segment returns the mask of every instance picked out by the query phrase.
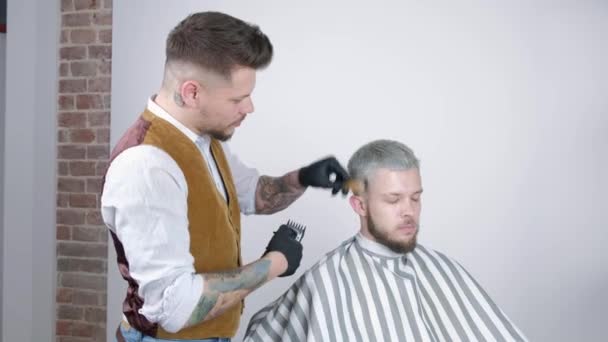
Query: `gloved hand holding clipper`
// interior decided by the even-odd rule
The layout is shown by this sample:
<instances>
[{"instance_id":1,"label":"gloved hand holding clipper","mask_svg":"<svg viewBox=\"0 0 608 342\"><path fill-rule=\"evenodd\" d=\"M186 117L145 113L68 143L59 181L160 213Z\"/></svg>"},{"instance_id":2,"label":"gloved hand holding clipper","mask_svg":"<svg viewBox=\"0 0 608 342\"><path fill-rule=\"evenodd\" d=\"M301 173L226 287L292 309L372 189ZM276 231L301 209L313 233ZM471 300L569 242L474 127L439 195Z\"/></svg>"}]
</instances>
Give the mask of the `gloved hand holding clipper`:
<instances>
[{"instance_id":1,"label":"gloved hand holding clipper","mask_svg":"<svg viewBox=\"0 0 608 342\"><path fill-rule=\"evenodd\" d=\"M279 252L284 255L288 265L286 271L278 276L281 277L289 276L295 273L300 264L302 257L302 245L300 242L304 234L306 227L295 223L295 222L290 221L286 224L282 224L274 234L269 243L264 254L265 255L271 252Z\"/></svg>"}]
</instances>

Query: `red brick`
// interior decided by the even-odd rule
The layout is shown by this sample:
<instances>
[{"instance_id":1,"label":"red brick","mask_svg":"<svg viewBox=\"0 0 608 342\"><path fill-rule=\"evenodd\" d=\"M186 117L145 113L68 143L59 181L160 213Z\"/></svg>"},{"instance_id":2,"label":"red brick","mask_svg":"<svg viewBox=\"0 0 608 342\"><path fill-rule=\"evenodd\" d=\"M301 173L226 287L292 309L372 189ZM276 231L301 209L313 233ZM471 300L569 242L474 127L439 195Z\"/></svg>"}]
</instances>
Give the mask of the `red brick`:
<instances>
[{"instance_id":1,"label":"red brick","mask_svg":"<svg viewBox=\"0 0 608 342\"><path fill-rule=\"evenodd\" d=\"M60 63L59 72L59 76L61 77L65 77L69 76L69 64L67 63Z\"/></svg>"},{"instance_id":2,"label":"red brick","mask_svg":"<svg viewBox=\"0 0 608 342\"><path fill-rule=\"evenodd\" d=\"M57 290L56 297L56 301L59 303L70 303L72 302L73 290L64 288L58 288Z\"/></svg>"},{"instance_id":3,"label":"red brick","mask_svg":"<svg viewBox=\"0 0 608 342\"><path fill-rule=\"evenodd\" d=\"M99 241L106 244L107 246L108 241L109 233L107 229L105 231L101 233Z\"/></svg>"},{"instance_id":4,"label":"red brick","mask_svg":"<svg viewBox=\"0 0 608 342\"><path fill-rule=\"evenodd\" d=\"M99 305L98 293L96 292L80 290L72 290L74 291L72 297L72 302L77 305L81 305L94 306Z\"/></svg>"},{"instance_id":5,"label":"red brick","mask_svg":"<svg viewBox=\"0 0 608 342\"><path fill-rule=\"evenodd\" d=\"M62 0L61 3L61 12L66 12L73 11L74 9L73 1L71 0Z\"/></svg>"},{"instance_id":6,"label":"red brick","mask_svg":"<svg viewBox=\"0 0 608 342\"><path fill-rule=\"evenodd\" d=\"M109 155L111 90L112 24L112 0L62 0L61 4L63 12L62 21L61 44L71 44L63 47L59 51L61 59L59 70L60 80L58 86L60 94L75 94L59 100L58 133L58 152L57 219L68 223L57 224L57 254L64 257L58 258L58 269L56 302L62 304L58 306L55 341L60 342L77 342L106 341L107 249L108 235L98 208L103 175L106 169ZM91 209L77 209L63 208L67 197L67 205Z\"/></svg>"},{"instance_id":7,"label":"red brick","mask_svg":"<svg viewBox=\"0 0 608 342\"><path fill-rule=\"evenodd\" d=\"M60 336L58 340L55 342L105 342L105 340L101 341L102 340L97 340L91 341L91 338L87 337L83 337L65 336Z\"/></svg>"},{"instance_id":8,"label":"red brick","mask_svg":"<svg viewBox=\"0 0 608 342\"><path fill-rule=\"evenodd\" d=\"M112 30L110 29L102 29L104 30L99 30L98 35L98 41L101 43L112 43Z\"/></svg>"},{"instance_id":9,"label":"red brick","mask_svg":"<svg viewBox=\"0 0 608 342\"><path fill-rule=\"evenodd\" d=\"M94 141L96 137L95 133L93 130L89 129L73 129L69 131L70 141L74 143L89 143Z\"/></svg>"},{"instance_id":10,"label":"red brick","mask_svg":"<svg viewBox=\"0 0 608 342\"><path fill-rule=\"evenodd\" d=\"M71 228L67 226L63 226L59 225L57 226L57 230L56 237L57 235L57 240L70 240L71 238Z\"/></svg>"},{"instance_id":11,"label":"red brick","mask_svg":"<svg viewBox=\"0 0 608 342\"><path fill-rule=\"evenodd\" d=\"M77 322L73 322L72 327L72 336L88 337L92 337L94 333L95 329L95 325L86 323Z\"/></svg>"},{"instance_id":12,"label":"red brick","mask_svg":"<svg viewBox=\"0 0 608 342\"><path fill-rule=\"evenodd\" d=\"M100 178L88 178L86 181L86 192L88 193L92 193L97 194L101 193L103 180Z\"/></svg>"},{"instance_id":13,"label":"red brick","mask_svg":"<svg viewBox=\"0 0 608 342\"><path fill-rule=\"evenodd\" d=\"M102 322L106 322L107 313L105 309L101 308L86 308L85 311L85 320L89 322L95 323Z\"/></svg>"},{"instance_id":14,"label":"red brick","mask_svg":"<svg viewBox=\"0 0 608 342\"><path fill-rule=\"evenodd\" d=\"M108 230L104 227L100 227L94 226L96 227L73 227L72 232L72 240L76 241L91 242L96 242L100 240L100 236Z\"/></svg>"},{"instance_id":15,"label":"red brick","mask_svg":"<svg viewBox=\"0 0 608 342\"><path fill-rule=\"evenodd\" d=\"M66 336L71 334L71 331L72 321L60 320L59 319L56 323L56 335L62 336Z\"/></svg>"},{"instance_id":16,"label":"red brick","mask_svg":"<svg viewBox=\"0 0 608 342\"><path fill-rule=\"evenodd\" d=\"M98 65L99 76L100 75L111 75L111 61L107 60L103 61L101 61Z\"/></svg>"},{"instance_id":17,"label":"red brick","mask_svg":"<svg viewBox=\"0 0 608 342\"><path fill-rule=\"evenodd\" d=\"M56 224L73 225L84 224L85 219L85 215L83 211L76 210L72 209L66 209L58 208L57 213Z\"/></svg>"},{"instance_id":18,"label":"red brick","mask_svg":"<svg viewBox=\"0 0 608 342\"><path fill-rule=\"evenodd\" d=\"M84 317L84 312L83 308L77 307L70 305L58 305L57 310L57 316L59 319L63 319L82 320Z\"/></svg>"},{"instance_id":19,"label":"red brick","mask_svg":"<svg viewBox=\"0 0 608 342\"><path fill-rule=\"evenodd\" d=\"M88 91L91 92L110 92L111 88L111 78L109 77L102 77L94 79L89 79L88 82Z\"/></svg>"},{"instance_id":20,"label":"red brick","mask_svg":"<svg viewBox=\"0 0 608 342\"><path fill-rule=\"evenodd\" d=\"M95 25L105 26L109 26L112 25L112 12L110 11L105 11L103 12L99 11L93 14L93 21Z\"/></svg>"},{"instance_id":21,"label":"red brick","mask_svg":"<svg viewBox=\"0 0 608 342\"><path fill-rule=\"evenodd\" d=\"M71 43L78 44L89 44L95 42L96 36L96 31L92 29L75 29L71 31L70 35Z\"/></svg>"},{"instance_id":22,"label":"red brick","mask_svg":"<svg viewBox=\"0 0 608 342\"><path fill-rule=\"evenodd\" d=\"M95 61L82 61L80 62L74 62L70 63L71 74L76 77L80 76L85 77L95 76L97 73L97 69L98 67Z\"/></svg>"},{"instance_id":23,"label":"red brick","mask_svg":"<svg viewBox=\"0 0 608 342\"><path fill-rule=\"evenodd\" d=\"M63 129L59 129L58 131L57 140L58 143L64 143L69 142L69 134L68 130Z\"/></svg>"},{"instance_id":24,"label":"red brick","mask_svg":"<svg viewBox=\"0 0 608 342\"><path fill-rule=\"evenodd\" d=\"M105 260L97 259L68 258L59 258L57 265L57 272L82 272L98 274L102 274L106 271Z\"/></svg>"},{"instance_id":25,"label":"red brick","mask_svg":"<svg viewBox=\"0 0 608 342\"><path fill-rule=\"evenodd\" d=\"M97 194L81 194L73 193L69 195L69 203L70 207L75 208L97 208Z\"/></svg>"},{"instance_id":26,"label":"red brick","mask_svg":"<svg viewBox=\"0 0 608 342\"><path fill-rule=\"evenodd\" d=\"M106 170L107 172L108 163L105 161L99 161L97 164L96 170L96 174L99 176L105 176Z\"/></svg>"},{"instance_id":27,"label":"red brick","mask_svg":"<svg viewBox=\"0 0 608 342\"><path fill-rule=\"evenodd\" d=\"M92 338L92 342L105 342L107 341L106 334L106 325L104 321L102 324L95 327L94 335Z\"/></svg>"},{"instance_id":28,"label":"red brick","mask_svg":"<svg viewBox=\"0 0 608 342\"><path fill-rule=\"evenodd\" d=\"M90 59L99 59L104 60L111 59L112 53L112 47L109 45L92 45L88 46L88 55Z\"/></svg>"},{"instance_id":29,"label":"red brick","mask_svg":"<svg viewBox=\"0 0 608 342\"><path fill-rule=\"evenodd\" d=\"M95 243L70 242L66 241L62 241L57 243L57 255L69 257L70 256L75 257L98 258L107 257L107 244Z\"/></svg>"},{"instance_id":30,"label":"red brick","mask_svg":"<svg viewBox=\"0 0 608 342\"><path fill-rule=\"evenodd\" d=\"M74 0L74 6L76 11L87 10L91 10L99 8L101 0Z\"/></svg>"},{"instance_id":31,"label":"red brick","mask_svg":"<svg viewBox=\"0 0 608 342\"><path fill-rule=\"evenodd\" d=\"M61 192L83 192L85 188L85 181L82 179L73 178L65 177L59 177L58 180L58 186L57 190Z\"/></svg>"},{"instance_id":32,"label":"red brick","mask_svg":"<svg viewBox=\"0 0 608 342\"><path fill-rule=\"evenodd\" d=\"M69 195L69 201L70 207L75 208L95 208L97 204L97 196L94 194L83 194L73 193Z\"/></svg>"},{"instance_id":33,"label":"red brick","mask_svg":"<svg viewBox=\"0 0 608 342\"><path fill-rule=\"evenodd\" d=\"M95 290L105 290L106 286L106 276L98 275L87 274L77 273L62 273L61 276L61 282L62 286L70 288L84 289Z\"/></svg>"},{"instance_id":34,"label":"red brick","mask_svg":"<svg viewBox=\"0 0 608 342\"><path fill-rule=\"evenodd\" d=\"M73 46L69 47L64 47L60 48L60 58L63 60L80 60L85 58L86 56L86 47L82 46Z\"/></svg>"},{"instance_id":35,"label":"red brick","mask_svg":"<svg viewBox=\"0 0 608 342\"><path fill-rule=\"evenodd\" d=\"M57 193L57 207L63 208L67 208L69 204L69 195L65 193Z\"/></svg>"},{"instance_id":36,"label":"red brick","mask_svg":"<svg viewBox=\"0 0 608 342\"><path fill-rule=\"evenodd\" d=\"M110 113L108 112L90 112L92 113L88 113L88 123L90 127L105 126L107 126L106 127L110 125Z\"/></svg>"},{"instance_id":37,"label":"red brick","mask_svg":"<svg viewBox=\"0 0 608 342\"><path fill-rule=\"evenodd\" d=\"M68 175L68 162L63 161L59 161L58 164L58 175L60 176L64 176Z\"/></svg>"},{"instance_id":38,"label":"red brick","mask_svg":"<svg viewBox=\"0 0 608 342\"><path fill-rule=\"evenodd\" d=\"M58 114L59 127L76 128L81 128L86 126L86 121L87 117L85 113L79 112L66 112Z\"/></svg>"},{"instance_id":39,"label":"red brick","mask_svg":"<svg viewBox=\"0 0 608 342\"><path fill-rule=\"evenodd\" d=\"M61 32L60 39L60 43L63 44L68 43L69 39L69 30L62 30Z\"/></svg>"},{"instance_id":40,"label":"red brick","mask_svg":"<svg viewBox=\"0 0 608 342\"><path fill-rule=\"evenodd\" d=\"M99 95L91 94L87 94L85 95L77 95L76 98L76 108L79 109L99 109L103 108L103 100L101 96Z\"/></svg>"},{"instance_id":41,"label":"red brick","mask_svg":"<svg viewBox=\"0 0 608 342\"><path fill-rule=\"evenodd\" d=\"M58 97L58 106L59 110L69 110L74 109L74 104L75 104L74 100L74 96L70 95L62 95Z\"/></svg>"},{"instance_id":42,"label":"red brick","mask_svg":"<svg viewBox=\"0 0 608 342\"><path fill-rule=\"evenodd\" d=\"M84 79L64 79L59 81L59 92L62 93L79 93L86 92L87 86L87 81Z\"/></svg>"},{"instance_id":43,"label":"red brick","mask_svg":"<svg viewBox=\"0 0 608 342\"><path fill-rule=\"evenodd\" d=\"M99 210L91 210L87 212L86 217L86 223L90 225L104 225L104 223L101 214Z\"/></svg>"},{"instance_id":44,"label":"red brick","mask_svg":"<svg viewBox=\"0 0 608 342\"><path fill-rule=\"evenodd\" d=\"M96 142L99 143L103 143L108 144L110 141L110 129L108 128L101 128L103 129L98 129L96 132Z\"/></svg>"},{"instance_id":45,"label":"red brick","mask_svg":"<svg viewBox=\"0 0 608 342\"><path fill-rule=\"evenodd\" d=\"M108 159L109 155L109 146L105 145L90 145L86 147L87 151L86 155L88 160L89 159Z\"/></svg>"},{"instance_id":46,"label":"red brick","mask_svg":"<svg viewBox=\"0 0 608 342\"><path fill-rule=\"evenodd\" d=\"M78 145L62 145L58 147L58 159L68 159L72 160L77 159L84 159L86 155L86 147Z\"/></svg>"},{"instance_id":47,"label":"red brick","mask_svg":"<svg viewBox=\"0 0 608 342\"><path fill-rule=\"evenodd\" d=\"M92 22L90 13L73 13L69 14L62 14L62 27L73 27L90 26Z\"/></svg>"},{"instance_id":48,"label":"red brick","mask_svg":"<svg viewBox=\"0 0 608 342\"><path fill-rule=\"evenodd\" d=\"M107 94L109 95L105 95L103 99L104 104L104 108L109 109L111 108L111 95Z\"/></svg>"}]
</instances>

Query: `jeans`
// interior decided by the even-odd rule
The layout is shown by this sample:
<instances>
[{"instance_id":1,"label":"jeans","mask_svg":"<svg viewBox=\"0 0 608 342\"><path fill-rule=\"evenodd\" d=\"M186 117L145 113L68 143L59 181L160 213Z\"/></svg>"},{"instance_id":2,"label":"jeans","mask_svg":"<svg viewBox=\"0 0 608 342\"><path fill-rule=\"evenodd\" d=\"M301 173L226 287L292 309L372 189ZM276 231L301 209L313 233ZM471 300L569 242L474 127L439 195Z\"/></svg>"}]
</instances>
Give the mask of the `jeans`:
<instances>
[{"instance_id":1,"label":"jeans","mask_svg":"<svg viewBox=\"0 0 608 342\"><path fill-rule=\"evenodd\" d=\"M181 341L179 340L171 340L159 339L149 336L145 336L140 332L134 328L124 324L120 324L120 330L126 342L152 342L175 341ZM232 340L229 338L208 338L210 339L187 340L183 340L190 342L229 342Z\"/></svg>"}]
</instances>

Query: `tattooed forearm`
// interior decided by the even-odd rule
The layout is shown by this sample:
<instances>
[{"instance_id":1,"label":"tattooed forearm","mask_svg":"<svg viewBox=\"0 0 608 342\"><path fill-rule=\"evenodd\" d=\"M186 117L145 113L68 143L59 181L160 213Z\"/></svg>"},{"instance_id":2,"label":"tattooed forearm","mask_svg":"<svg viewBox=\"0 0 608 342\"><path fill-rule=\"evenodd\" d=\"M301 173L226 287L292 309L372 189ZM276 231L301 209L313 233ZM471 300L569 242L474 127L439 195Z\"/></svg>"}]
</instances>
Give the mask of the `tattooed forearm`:
<instances>
[{"instance_id":1,"label":"tattooed forearm","mask_svg":"<svg viewBox=\"0 0 608 342\"><path fill-rule=\"evenodd\" d=\"M244 297L267 281L270 270L271 261L266 259L262 259L233 271L218 273L209 273L203 275L205 283L203 292L197 304L184 328L191 326L216 317L234 305L240 302Z\"/></svg>"},{"instance_id":2,"label":"tattooed forearm","mask_svg":"<svg viewBox=\"0 0 608 342\"><path fill-rule=\"evenodd\" d=\"M277 212L286 208L303 194L306 189L300 185L298 179L298 171L293 171L281 177L277 178L266 176L260 176L257 186L255 201L256 209L256 213L261 214L271 214Z\"/></svg>"}]
</instances>

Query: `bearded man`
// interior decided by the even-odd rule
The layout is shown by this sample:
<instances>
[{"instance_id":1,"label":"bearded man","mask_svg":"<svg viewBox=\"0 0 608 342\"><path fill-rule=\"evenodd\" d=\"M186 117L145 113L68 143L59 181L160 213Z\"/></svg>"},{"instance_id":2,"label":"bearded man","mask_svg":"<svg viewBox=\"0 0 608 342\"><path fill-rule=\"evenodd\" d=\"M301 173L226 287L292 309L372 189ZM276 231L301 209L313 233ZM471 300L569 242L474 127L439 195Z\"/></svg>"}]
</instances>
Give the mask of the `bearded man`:
<instances>
[{"instance_id":1,"label":"bearded man","mask_svg":"<svg viewBox=\"0 0 608 342\"><path fill-rule=\"evenodd\" d=\"M398 141L379 140L366 144L353 154L348 165L353 193L349 203L362 222L358 234L344 242L307 271L278 299L254 315L248 326L245 341L526 341L525 337L466 270L457 262L443 254L417 244L416 239L419 229L422 188L419 162L412 150Z\"/></svg>"}]
</instances>

